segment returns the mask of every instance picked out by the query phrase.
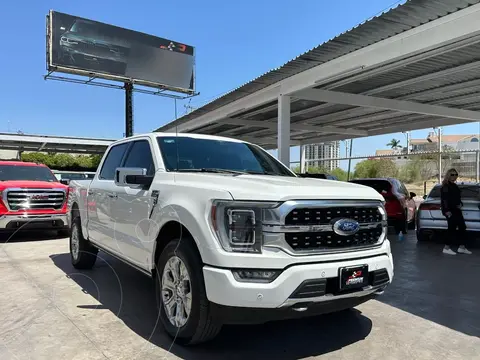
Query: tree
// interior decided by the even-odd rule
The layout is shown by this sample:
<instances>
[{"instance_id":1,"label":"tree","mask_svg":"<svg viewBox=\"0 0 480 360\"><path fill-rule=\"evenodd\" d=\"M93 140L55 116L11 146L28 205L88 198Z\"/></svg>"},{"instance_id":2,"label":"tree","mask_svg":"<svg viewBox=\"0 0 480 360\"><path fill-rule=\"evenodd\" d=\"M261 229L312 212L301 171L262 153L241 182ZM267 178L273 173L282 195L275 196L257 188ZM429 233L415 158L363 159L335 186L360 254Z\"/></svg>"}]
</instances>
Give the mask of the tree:
<instances>
[{"instance_id":1,"label":"tree","mask_svg":"<svg viewBox=\"0 0 480 360\"><path fill-rule=\"evenodd\" d=\"M50 168L56 170L79 171L95 171L101 160L102 155L80 155L76 156L64 153L21 153L21 161L35 162L47 165Z\"/></svg>"},{"instance_id":2,"label":"tree","mask_svg":"<svg viewBox=\"0 0 480 360\"><path fill-rule=\"evenodd\" d=\"M371 159L365 160L360 162L355 166L354 177L359 178L366 178L389 177L397 177L398 171L396 164L392 160L384 158L379 159Z\"/></svg>"},{"instance_id":3,"label":"tree","mask_svg":"<svg viewBox=\"0 0 480 360\"><path fill-rule=\"evenodd\" d=\"M400 144L400 140L398 140L394 138L392 139L391 140L388 144L385 145L392 147L390 148L395 150L399 148L403 148L402 147Z\"/></svg>"}]
</instances>

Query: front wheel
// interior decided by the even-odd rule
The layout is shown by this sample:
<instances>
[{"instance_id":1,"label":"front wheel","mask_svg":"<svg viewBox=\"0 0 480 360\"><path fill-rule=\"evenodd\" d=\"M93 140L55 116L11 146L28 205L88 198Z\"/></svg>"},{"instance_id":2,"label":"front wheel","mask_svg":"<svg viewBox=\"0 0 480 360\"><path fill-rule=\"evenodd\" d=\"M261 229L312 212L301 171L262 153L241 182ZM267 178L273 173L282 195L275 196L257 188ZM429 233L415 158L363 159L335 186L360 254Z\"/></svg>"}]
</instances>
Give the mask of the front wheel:
<instances>
[{"instance_id":1,"label":"front wheel","mask_svg":"<svg viewBox=\"0 0 480 360\"><path fill-rule=\"evenodd\" d=\"M186 345L191 345L205 342L214 338L221 331L222 324L215 314L214 305L207 300L201 260L193 248L194 244L193 239L172 240L165 248L160 256L157 266L156 294L161 320L166 332L180 343Z\"/></svg>"}]
</instances>

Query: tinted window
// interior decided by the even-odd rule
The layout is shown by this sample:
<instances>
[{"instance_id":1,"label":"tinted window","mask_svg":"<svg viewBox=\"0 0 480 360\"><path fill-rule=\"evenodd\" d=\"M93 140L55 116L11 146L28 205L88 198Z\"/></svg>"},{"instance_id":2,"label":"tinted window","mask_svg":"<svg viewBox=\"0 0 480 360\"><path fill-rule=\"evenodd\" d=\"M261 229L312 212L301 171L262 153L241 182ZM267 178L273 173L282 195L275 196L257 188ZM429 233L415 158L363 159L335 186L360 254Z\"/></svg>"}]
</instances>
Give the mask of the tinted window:
<instances>
[{"instance_id":1,"label":"tinted window","mask_svg":"<svg viewBox=\"0 0 480 360\"><path fill-rule=\"evenodd\" d=\"M135 141L129 151L124 164L123 167L130 167L143 168L147 169L147 175L153 175L155 171L152 155L149 143L147 140L142 140L140 141Z\"/></svg>"},{"instance_id":2,"label":"tinted window","mask_svg":"<svg viewBox=\"0 0 480 360\"><path fill-rule=\"evenodd\" d=\"M381 194L386 192L390 192L391 190L391 183L385 180L352 180L351 182L371 187Z\"/></svg>"},{"instance_id":3,"label":"tinted window","mask_svg":"<svg viewBox=\"0 0 480 360\"><path fill-rule=\"evenodd\" d=\"M475 185L459 185L459 186L461 193L461 198L463 199L476 200L480 200L480 187ZM428 197L431 198L440 198L441 187L439 186L435 186L431 191Z\"/></svg>"},{"instance_id":4,"label":"tinted window","mask_svg":"<svg viewBox=\"0 0 480 360\"><path fill-rule=\"evenodd\" d=\"M49 168L42 166L35 166L13 165L0 165L0 181L17 180L45 181L50 182L58 182L58 180L53 174Z\"/></svg>"},{"instance_id":5,"label":"tinted window","mask_svg":"<svg viewBox=\"0 0 480 360\"><path fill-rule=\"evenodd\" d=\"M110 180L114 180L115 170L118 167L120 167L122 159L127 148L130 143L122 143L111 148L103 164L102 169L100 173L100 179Z\"/></svg>"},{"instance_id":6,"label":"tinted window","mask_svg":"<svg viewBox=\"0 0 480 360\"><path fill-rule=\"evenodd\" d=\"M174 171L178 170L187 171L192 171L204 169L216 169L236 171L240 171L252 174L260 174L295 177L295 175L287 169L276 159L258 146L239 142L208 139L202 139L186 137L159 137L158 141L162 154L165 165L167 171Z\"/></svg>"}]
</instances>

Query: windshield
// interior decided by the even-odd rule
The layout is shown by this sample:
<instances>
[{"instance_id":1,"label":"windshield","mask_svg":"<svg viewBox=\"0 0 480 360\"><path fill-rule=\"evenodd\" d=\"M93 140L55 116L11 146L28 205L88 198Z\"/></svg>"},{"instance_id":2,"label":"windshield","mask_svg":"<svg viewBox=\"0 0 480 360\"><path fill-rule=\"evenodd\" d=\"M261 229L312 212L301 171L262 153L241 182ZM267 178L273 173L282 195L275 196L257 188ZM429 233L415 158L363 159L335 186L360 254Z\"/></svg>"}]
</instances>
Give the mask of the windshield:
<instances>
[{"instance_id":1,"label":"windshield","mask_svg":"<svg viewBox=\"0 0 480 360\"><path fill-rule=\"evenodd\" d=\"M161 150L166 169L168 171L206 171L210 170L216 172L227 171L243 173L295 177L294 173L287 169L276 159L258 146L240 142L184 137L157 137L158 143Z\"/></svg>"},{"instance_id":2,"label":"windshield","mask_svg":"<svg viewBox=\"0 0 480 360\"><path fill-rule=\"evenodd\" d=\"M12 165L0 165L0 181L19 180L33 181L37 181L58 182L57 178L52 173L49 168L41 166L34 166Z\"/></svg>"},{"instance_id":3,"label":"windshield","mask_svg":"<svg viewBox=\"0 0 480 360\"><path fill-rule=\"evenodd\" d=\"M476 185L458 185L461 193L461 198L465 200L480 200L480 186ZM441 196L441 186L437 186L433 188L428 197L431 198L440 198Z\"/></svg>"},{"instance_id":4,"label":"windshield","mask_svg":"<svg viewBox=\"0 0 480 360\"><path fill-rule=\"evenodd\" d=\"M82 180L87 178L87 176L85 174L81 173L61 173L59 175L61 179L78 180Z\"/></svg>"}]
</instances>

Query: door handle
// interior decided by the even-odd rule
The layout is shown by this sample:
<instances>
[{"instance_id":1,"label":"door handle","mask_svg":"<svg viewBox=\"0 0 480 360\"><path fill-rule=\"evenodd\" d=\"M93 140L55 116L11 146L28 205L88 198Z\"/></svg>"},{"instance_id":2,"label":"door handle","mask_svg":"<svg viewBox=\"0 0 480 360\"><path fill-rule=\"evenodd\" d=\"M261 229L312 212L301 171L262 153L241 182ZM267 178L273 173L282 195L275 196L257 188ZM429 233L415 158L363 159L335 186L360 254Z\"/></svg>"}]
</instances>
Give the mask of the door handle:
<instances>
[{"instance_id":1,"label":"door handle","mask_svg":"<svg viewBox=\"0 0 480 360\"><path fill-rule=\"evenodd\" d=\"M119 196L116 194L107 194L108 197L112 198L116 198Z\"/></svg>"},{"instance_id":2,"label":"door handle","mask_svg":"<svg viewBox=\"0 0 480 360\"><path fill-rule=\"evenodd\" d=\"M94 191L92 190L88 190L87 194L90 195L94 195Z\"/></svg>"}]
</instances>

